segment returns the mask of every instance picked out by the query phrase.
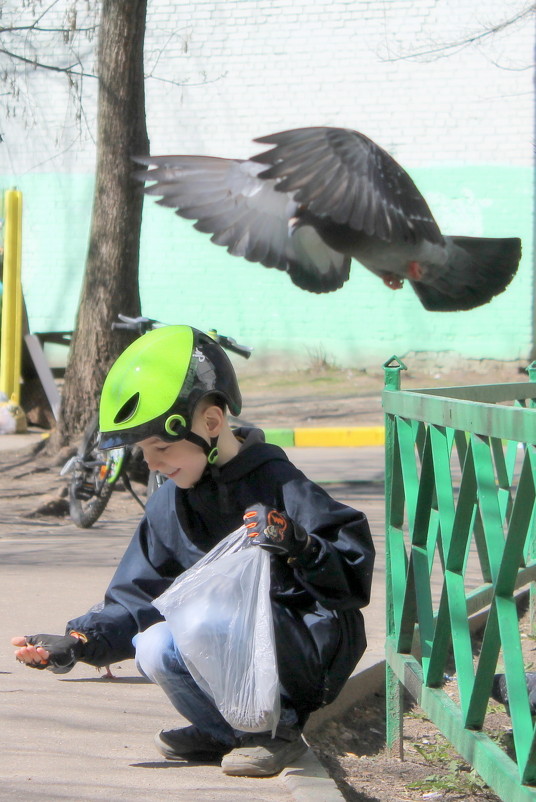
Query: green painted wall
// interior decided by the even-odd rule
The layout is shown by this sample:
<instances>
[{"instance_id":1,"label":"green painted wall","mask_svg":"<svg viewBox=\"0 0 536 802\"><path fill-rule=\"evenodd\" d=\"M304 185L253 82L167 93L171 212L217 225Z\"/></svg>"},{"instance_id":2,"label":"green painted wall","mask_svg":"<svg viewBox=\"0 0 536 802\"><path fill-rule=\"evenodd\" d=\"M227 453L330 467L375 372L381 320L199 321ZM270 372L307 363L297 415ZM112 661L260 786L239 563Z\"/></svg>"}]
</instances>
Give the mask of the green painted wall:
<instances>
[{"instance_id":1,"label":"green painted wall","mask_svg":"<svg viewBox=\"0 0 536 802\"><path fill-rule=\"evenodd\" d=\"M169 322L187 322L202 328L217 328L256 347L257 357L285 352L290 367L311 354L322 354L339 365L376 366L393 353L454 351L466 358L527 359L532 348L533 264L533 174L531 168L485 165L441 165L410 169L444 233L479 236L522 236L524 254L519 272L508 290L485 307L466 313L435 314L424 311L409 287L394 293L356 262L349 282L337 293L318 296L298 290L284 274L232 257L167 209L159 208L152 198L146 198L141 249L140 286L144 314ZM24 194L23 286L33 331L70 329L74 322L86 254L93 186L92 175L54 174L28 174L16 182ZM14 185L13 178L5 175L0 182L5 189Z\"/></svg>"}]
</instances>

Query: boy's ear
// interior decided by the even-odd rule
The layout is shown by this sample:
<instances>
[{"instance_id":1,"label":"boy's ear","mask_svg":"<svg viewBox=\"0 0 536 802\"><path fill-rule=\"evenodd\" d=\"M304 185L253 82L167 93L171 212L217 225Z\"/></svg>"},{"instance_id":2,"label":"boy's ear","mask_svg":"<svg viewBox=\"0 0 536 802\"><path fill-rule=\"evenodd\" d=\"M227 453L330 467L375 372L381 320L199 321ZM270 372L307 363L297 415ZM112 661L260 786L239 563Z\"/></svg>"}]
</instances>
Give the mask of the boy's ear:
<instances>
[{"instance_id":1,"label":"boy's ear","mask_svg":"<svg viewBox=\"0 0 536 802\"><path fill-rule=\"evenodd\" d=\"M205 410L204 417L207 428L211 436L217 436L221 431L225 416L224 413L220 407L216 405L212 405Z\"/></svg>"}]
</instances>

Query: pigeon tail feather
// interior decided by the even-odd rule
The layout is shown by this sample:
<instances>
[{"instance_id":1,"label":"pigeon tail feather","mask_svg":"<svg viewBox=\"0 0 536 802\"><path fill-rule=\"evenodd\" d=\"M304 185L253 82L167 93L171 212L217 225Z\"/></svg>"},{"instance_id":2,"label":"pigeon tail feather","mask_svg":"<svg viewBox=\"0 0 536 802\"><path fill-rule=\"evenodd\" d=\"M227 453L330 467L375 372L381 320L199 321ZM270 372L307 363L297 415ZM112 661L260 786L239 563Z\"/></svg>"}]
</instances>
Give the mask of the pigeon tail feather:
<instances>
[{"instance_id":1,"label":"pigeon tail feather","mask_svg":"<svg viewBox=\"0 0 536 802\"><path fill-rule=\"evenodd\" d=\"M447 260L439 276L429 283L411 281L412 286L425 308L431 311L456 311L469 310L487 303L494 297L504 291L515 275L521 256L521 241L517 238L482 238L446 236Z\"/></svg>"}]
</instances>

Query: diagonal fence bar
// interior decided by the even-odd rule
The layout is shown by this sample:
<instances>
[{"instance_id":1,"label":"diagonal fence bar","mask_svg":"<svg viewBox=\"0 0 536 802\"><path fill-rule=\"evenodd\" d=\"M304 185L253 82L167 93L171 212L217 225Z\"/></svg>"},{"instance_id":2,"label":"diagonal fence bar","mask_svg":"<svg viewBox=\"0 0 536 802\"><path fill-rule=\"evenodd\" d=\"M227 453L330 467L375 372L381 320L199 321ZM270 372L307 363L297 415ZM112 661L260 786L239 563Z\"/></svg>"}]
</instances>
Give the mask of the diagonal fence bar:
<instances>
[{"instance_id":1,"label":"diagonal fence bar","mask_svg":"<svg viewBox=\"0 0 536 802\"><path fill-rule=\"evenodd\" d=\"M504 801L536 800L536 738L527 689L516 598L519 588L530 586L531 610L536 567L534 556L536 492L536 363L529 367L529 382L402 391L401 387L402 361L393 356L385 365L385 387L381 401L385 412L386 496L386 653L387 747L402 754L403 719L402 702L404 687L450 742ZM512 759L486 732L485 719L495 673L505 673L516 759ZM453 701L443 688L445 676L453 672L457 680L459 701ZM481 639L476 643L470 618L478 613L486 619Z\"/></svg>"}]
</instances>

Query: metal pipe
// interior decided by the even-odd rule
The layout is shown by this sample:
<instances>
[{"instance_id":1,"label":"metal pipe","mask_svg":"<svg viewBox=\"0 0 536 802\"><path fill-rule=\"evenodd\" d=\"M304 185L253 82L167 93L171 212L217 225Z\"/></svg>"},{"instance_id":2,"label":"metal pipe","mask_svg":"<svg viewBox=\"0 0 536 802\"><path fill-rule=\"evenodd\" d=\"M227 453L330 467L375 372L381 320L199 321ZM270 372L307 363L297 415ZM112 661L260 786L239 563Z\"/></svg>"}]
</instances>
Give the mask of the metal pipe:
<instances>
[{"instance_id":1,"label":"metal pipe","mask_svg":"<svg viewBox=\"0 0 536 802\"><path fill-rule=\"evenodd\" d=\"M20 383L22 348L22 296L21 273L22 215L22 193L17 190L6 190L4 198L5 221L3 277L2 318L0 345L0 391L6 394L8 398L19 405L20 399Z\"/></svg>"}]
</instances>

